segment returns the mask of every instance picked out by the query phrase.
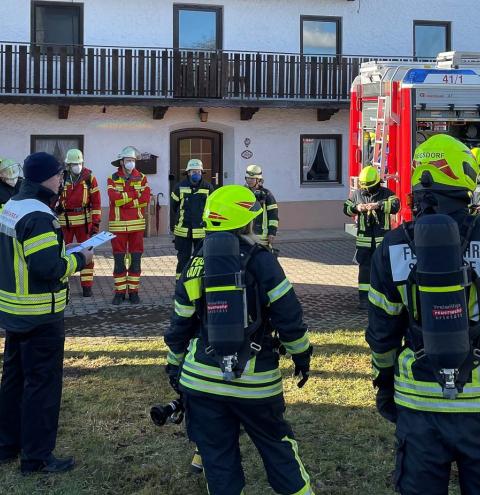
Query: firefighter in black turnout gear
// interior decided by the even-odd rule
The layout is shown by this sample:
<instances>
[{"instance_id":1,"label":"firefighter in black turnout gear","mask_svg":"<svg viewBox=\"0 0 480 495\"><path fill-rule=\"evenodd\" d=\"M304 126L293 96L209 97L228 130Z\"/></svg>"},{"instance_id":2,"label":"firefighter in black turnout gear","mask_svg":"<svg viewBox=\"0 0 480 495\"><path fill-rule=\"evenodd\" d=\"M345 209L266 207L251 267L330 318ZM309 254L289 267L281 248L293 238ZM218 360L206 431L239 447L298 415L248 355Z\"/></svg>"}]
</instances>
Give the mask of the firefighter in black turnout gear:
<instances>
[{"instance_id":1,"label":"firefighter in black turnout gear","mask_svg":"<svg viewBox=\"0 0 480 495\"><path fill-rule=\"evenodd\" d=\"M391 215L397 213L400 207L400 202L391 190L380 185L380 176L376 168L370 165L362 169L359 178L359 187L344 204L344 213L348 216L357 218L357 230L355 259L359 266L358 282L359 296L359 309L368 310L368 293L370 281L370 268L372 256L378 246L382 242L384 235L391 229Z\"/></svg>"},{"instance_id":2,"label":"firefighter in black turnout gear","mask_svg":"<svg viewBox=\"0 0 480 495\"><path fill-rule=\"evenodd\" d=\"M176 278L178 280L193 251L205 236L202 217L206 200L210 193L214 190L213 186L202 178L203 172L203 164L201 160L197 159L191 159L188 163L185 172L187 178L177 184L171 195L171 222L170 229L174 235L175 248L177 251L177 259Z\"/></svg>"},{"instance_id":3,"label":"firefighter in black turnout gear","mask_svg":"<svg viewBox=\"0 0 480 495\"><path fill-rule=\"evenodd\" d=\"M2 263L0 273L0 327L6 331L2 379L0 387L0 464L15 460L21 454L21 472L26 473L38 471L49 473L61 472L71 469L74 464L73 458L57 459L52 453L55 447L62 388L63 356L65 335L64 326L64 311L68 298L68 276L83 269L92 259L92 252L84 250L78 253L66 254L61 227L52 209L58 198L58 194L63 178L63 166L53 156L46 153L34 153L24 161L25 178L17 195L5 204L0 215L0 258Z\"/></svg>"},{"instance_id":4,"label":"firefighter in black turnout gear","mask_svg":"<svg viewBox=\"0 0 480 495\"><path fill-rule=\"evenodd\" d=\"M247 166L245 176L246 186L254 193L257 200L262 207L262 214L257 216L254 221L253 228L254 233L259 237L260 244L272 247L274 241L277 234L279 224L278 207L274 196L271 191L263 186L264 182L262 168L258 165L252 164Z\"/></svg>"},{"instance_id":5,"label":"firefighter in black turnout gear","mask_svg":"<svg viewBox=\"0 0 480 495\"><path fill-rule=\"evenodd\" d=\"M174 389L181 392L186 408L187 429L190 440L196 443L203 462L209 493L213 495L238 495L243 493L245 481L240 459L239 434L241 425L252 439L262 457L270 484L278 494L312 494L309 477L300 460L291 428L282 416L285 408L281 375L278 365L278 347L272 328L276 329L280 341L295 362L295 375L302 375L298 386L303 386L309 375L311 347L299 302L291 285L273 254L251 239L251 222L262 211L252 192L242 186L231 185L222 187L209 196L204 213L207 235L201 247L188 263L176 287L174 316L164 339L169 348L167 372Z\"/></svg>"},{"instance_id":6,"label":"firefighter in black turnout gear","mask_svg":"<svg viewBox=\"0 0 480 495\"><path fill-rule=\"evenodd\" d=\"M477 218L468 214L470 195L475 188L479 167L469 149L451 136L438 134L419 145L414 154L412 183L415 220L404 224L386 235L372 259L369 318L366 339L371 348L374 374L374 385L378 388L376 402L380 414L396 424L397 459L396 466L396 488L403 495L447 495L451 463L456 461L462 495L476 495L480 493L480 411L479 320L480 224Z\"/></svg>"}]
</instances>

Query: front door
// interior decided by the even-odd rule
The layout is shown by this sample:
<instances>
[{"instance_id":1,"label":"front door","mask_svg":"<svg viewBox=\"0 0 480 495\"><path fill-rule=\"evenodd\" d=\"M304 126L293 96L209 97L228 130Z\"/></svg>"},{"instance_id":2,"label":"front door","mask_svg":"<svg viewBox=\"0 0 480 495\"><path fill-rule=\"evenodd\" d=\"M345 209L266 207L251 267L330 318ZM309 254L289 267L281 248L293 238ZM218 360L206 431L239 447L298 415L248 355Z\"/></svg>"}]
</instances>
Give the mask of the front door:
<instances>
[{"instance_id":1,"label":"front door","mask_svg":"<svg viewBox=\"0 0 480 495\"><path fill-rule=\"evenodd\" d=\"M171 133L170 142L170 172L169 176L171 192L177 183L185 178L185 171L188 161L193 158L201 159L204 167L204 180L210 182L214 187L218 187L222 185L223 174L222 159L222 134L214 131L189 129L173 132Z\"/></svg>"}]
</instances>

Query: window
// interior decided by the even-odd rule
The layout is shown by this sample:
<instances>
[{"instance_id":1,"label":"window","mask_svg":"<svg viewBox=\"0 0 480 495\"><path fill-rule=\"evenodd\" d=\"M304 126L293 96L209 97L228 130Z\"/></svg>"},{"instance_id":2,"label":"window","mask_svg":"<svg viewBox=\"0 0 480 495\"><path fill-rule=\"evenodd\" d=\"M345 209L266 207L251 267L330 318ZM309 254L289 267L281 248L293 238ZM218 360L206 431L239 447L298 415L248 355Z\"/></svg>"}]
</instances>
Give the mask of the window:
<instances>
[{"instance_id":1,"label":"window","mask_svg":"<svg viewBox=\"0 0 480 495\"><path fill-rule=\"evenodd\" d=\"M301 53L305 55L335 55L341 53L341 18L331 17L301 16Z\"/></svg>"},{"instance_id":2,"label":"window","mask_svg":"<svg viewBox=\"0 0 480 495\"><path fill-rule=\"evenodd\" d=\"M83 44L83 4L77 3L51 2L35 1L32 5L32 33L31 35L32 43L59 45L67 46Z\"/></svg>"},{"instance_id":3,"label":"window","mask_svg":"<svg viewBox=\"0 0 480 495\"><path fill-rule=\"evenodd\" d=\"M341 158L342 140L341 135L301 135L300 140L301 172L301 184L333 182L336 183L341 183Z\"/></svg>"},{"instance_id":4,"label":"window","mask_svg":"<svg viewBox=\"0 0 480 495\"><path fill-rule=\"evenodd\" d=\"M174 48L213 51L222 49L222 7L207 7L192 5L174 5Z\"/></svg>"},{"instance_id":5,"label":"window","mask_svg":"<svg viewBox=\"0 0 480 495\"><path fill-rule=\"evenodd\" d=\"M451 50L451 27L449 22L418 21L414 21L414 56L421 58L435 58L440 52L449 51Z\"/></svg>"},{"instance_id":6,"label":"window","mask_svg":"<svg viewBox=\"0 0 480 495\"><path fill-rule=\"evenodd\" d=\"M62 163L63 163L68 150L74 148L79 149L83 151L84 139L82 135L31 135L31 153L43 151L52 154Z\"/></svg>"}]
</instances>

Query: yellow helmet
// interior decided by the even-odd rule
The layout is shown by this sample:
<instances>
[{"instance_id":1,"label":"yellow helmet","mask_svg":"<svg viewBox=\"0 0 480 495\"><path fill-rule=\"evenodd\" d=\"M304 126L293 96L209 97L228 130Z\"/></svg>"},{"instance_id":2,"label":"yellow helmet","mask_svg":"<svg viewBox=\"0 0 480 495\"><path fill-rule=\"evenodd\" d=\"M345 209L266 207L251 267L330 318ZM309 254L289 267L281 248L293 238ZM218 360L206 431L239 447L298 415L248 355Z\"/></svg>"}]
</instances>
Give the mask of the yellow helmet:
<instances>
[{"instance_id":1,"label":"yellow helmet","mask_svg":"<svg viewBox=\"0 0 480 495\"><path fill-rule=\"evenodd\" d=\"M372 187L380 183L380 176L378 171L373 165L369 165L364 167L361 172L359 176L359 184L360 188L365 189Z\"/></svg>"},{"instance_id":2,"label":"yellow helmet","mask_svg":"<svg viewBox=\"0 0 480 495\"><path fill-rule=\"evenodd\" d=\"M228 185L219 188L209 195L207 199L203 215L203 219L205 223L205 230L210 232L234 230L241 228L247 225L256 217L263 212L260 205L256 200L255 196L248 188L238 185Z\"/></svg>"},{"instance_id":3,"label":"yellow helmet","mask_svg":"<svg viewBox=\"0 0 480 495\"><path fill-rule=\"evenodd\" d=\"M446 134L438 134L431 137L420 145L415 150L413 161L412 188L418 190L425 188L432 190L464 190L475 191L479 169L477 161L469 148L460 141Z\"/></svg>"},{"instance_id":4,"label":"yellow helmet","mask_svg":"<svg viewBox=\"0 0 480 495\"><path fill-rule=\"evenodd\" d=\"M70 149L69 151L68 149L65 159L65 163L68 164L79 164L84 162L82 151L78 149Z\"/></svg>"},{"instance_id":5,"label":"yellow helmet","mask_svg":"<svg viewBox=\"0 0 480 495\"><path fill-rule=\"evenodd\" d=\"M474 147L476 148L472 148L471 151L477 162L480 167L480 148L478 147Z\"/></svg>"},{"instance_id":6,"label":"yellow helmet","mask_svg":"<svg viewBox=\"0 0 480 495\"><path fill-rule=\"evenodd\" d=\"M262 173L262 169L259 165L251 164L247 166L245 178L251 178L262 179L263 177Z\"/></svg>"}]
</instances>

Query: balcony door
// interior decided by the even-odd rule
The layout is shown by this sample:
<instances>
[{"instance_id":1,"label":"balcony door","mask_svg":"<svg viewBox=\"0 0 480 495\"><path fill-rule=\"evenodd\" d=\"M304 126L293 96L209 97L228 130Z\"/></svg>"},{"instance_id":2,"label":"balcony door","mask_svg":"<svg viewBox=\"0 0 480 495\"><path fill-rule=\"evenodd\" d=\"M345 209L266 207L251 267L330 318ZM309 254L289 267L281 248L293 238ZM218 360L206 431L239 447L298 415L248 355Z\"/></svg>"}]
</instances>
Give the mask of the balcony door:
<instances>
[{"instance_id":1,"label":"balcony door","mask_svg":"<svg viewBox=\"0 0 480 495\"><path fill-rule=\"evenodd\" d=\"M219 98L222 94L221 68L222 58L221 54L223 33L222 28L222 7L216 7L184 4L177 4L173 5L174 13L174 38L173 42L174 50L174 94L176 98Z\"/></svg>"}]
</instances>

